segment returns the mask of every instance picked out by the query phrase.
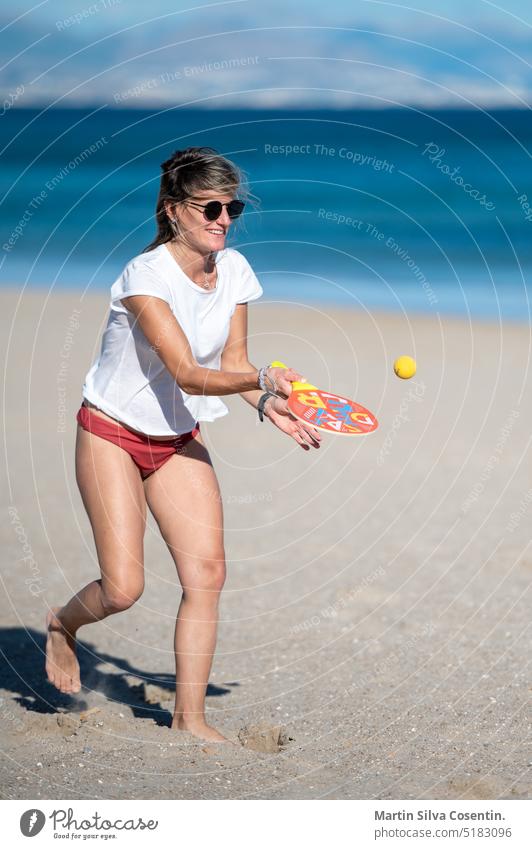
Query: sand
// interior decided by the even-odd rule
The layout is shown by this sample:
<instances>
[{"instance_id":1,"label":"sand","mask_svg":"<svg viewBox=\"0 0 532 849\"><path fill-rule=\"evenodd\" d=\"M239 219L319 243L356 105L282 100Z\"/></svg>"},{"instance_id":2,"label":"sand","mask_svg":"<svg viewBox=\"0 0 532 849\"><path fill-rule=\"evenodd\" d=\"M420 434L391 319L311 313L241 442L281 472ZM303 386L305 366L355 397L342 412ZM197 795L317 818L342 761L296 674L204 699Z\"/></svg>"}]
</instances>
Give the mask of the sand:
<instances>
[{"instance_id":1,"label":"sand","mask_svg":"<svg viewBox=\"0 0 532 849\"><path fill-rule=\"evenodd\" d=\"M74 479L75 420L83 379L96 351L107 314L107 294L16 292L1 294L5 419L2 543L4 597L2 631L4 657L0 709L2 798L61 799L199 798L280 799L495 799L530 798L529 679L532 491L529 453L532 405L529 326L322 307L256 303L250 309L250 357L257 365L279 357L319 384L352 396L378 414L380 430L365 439L326 438L320 450L305 453L237 397L229 399L230 416L202 428L223 490L229 575L223 595L219 639L207 701L209 716L237 745L214 747L168 728L172 707L174 621L180 594L172 561L150 517L145 542L146 591L134 608L79 631L83 690L76 699L60 695L44 680L44 623L46 610L98 575L91 530ZM399 354L415 354L419 368L412 381L399 381L391 367Z\"/></svg>"}]
</instances>

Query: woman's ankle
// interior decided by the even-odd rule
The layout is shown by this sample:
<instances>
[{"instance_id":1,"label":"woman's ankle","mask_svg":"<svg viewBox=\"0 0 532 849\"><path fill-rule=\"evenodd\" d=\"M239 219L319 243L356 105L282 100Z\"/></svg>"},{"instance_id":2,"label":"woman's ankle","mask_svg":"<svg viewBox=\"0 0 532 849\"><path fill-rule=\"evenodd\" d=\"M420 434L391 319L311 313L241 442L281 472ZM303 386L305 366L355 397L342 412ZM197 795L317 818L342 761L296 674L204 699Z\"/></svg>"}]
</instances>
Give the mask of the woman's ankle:
<instances>
[{"instance_id":1,"label":"woman's ankle","mask_svg":"<svg viewBox=\"0 0 532 849\"><path fill-rule=\"evenodd\" d=\"M53 616L53 620L59 625L62 632L67 636L71 637L75 639L77 630L78 628L76 627L65 618L63 612L65 607L60 607L58 608L52 608Z\"/></svg>"},{"instance_id":2,"label":"woman's ankle","mask_svg":"<svg viewBox=\"0 0 532 849\"><path fill-rule=\"evenodd\" d=\"M203 711L175 710L173 716L172 724L180 728L190 728L206 726L208 724Z\"/></svg>"}]
</instances>

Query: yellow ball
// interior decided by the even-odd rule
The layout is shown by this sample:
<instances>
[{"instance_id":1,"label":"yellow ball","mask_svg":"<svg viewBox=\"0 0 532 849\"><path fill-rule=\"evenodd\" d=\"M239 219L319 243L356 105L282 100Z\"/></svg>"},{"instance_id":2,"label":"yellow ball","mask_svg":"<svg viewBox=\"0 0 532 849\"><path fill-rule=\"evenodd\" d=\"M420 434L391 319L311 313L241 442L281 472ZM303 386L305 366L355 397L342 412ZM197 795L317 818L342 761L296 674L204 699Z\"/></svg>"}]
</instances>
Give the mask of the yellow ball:
<instances>
[{"instance_id":1,"label":"yellow ball","mask_svg":"<svg viewBox=\"0 0 532 849\"><path fill-rule=\"evenodd\" d=\"M394 363L394 371L397 376L402 379L408 379L414 376L416 372L416 362L412 357L404 355L396 359Z\"/></svg>"}]
</instances>

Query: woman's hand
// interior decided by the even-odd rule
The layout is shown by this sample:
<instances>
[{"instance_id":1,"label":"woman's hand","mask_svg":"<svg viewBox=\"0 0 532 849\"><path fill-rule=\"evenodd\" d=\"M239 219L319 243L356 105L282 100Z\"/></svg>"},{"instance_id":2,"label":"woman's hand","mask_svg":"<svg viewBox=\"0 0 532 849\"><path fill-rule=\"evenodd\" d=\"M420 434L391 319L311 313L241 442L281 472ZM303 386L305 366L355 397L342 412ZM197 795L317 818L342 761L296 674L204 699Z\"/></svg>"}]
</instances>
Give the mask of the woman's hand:
<instances>
[{"instance_id":1,"label":"woman's hand","mask_svg":"<svg viewBox=\"0 0 532 849\"><path fill-rule=\"evenodd\" d=\"M312 447L316 448L320 447L321 436L318 430L310 425L300 421L293 416L288 408L286 399L275 397L269 397L265 403L264 412L276 427L293 438L304 450L308 450Z\"/></svg>"},{"instance_id":2,"label":"woman's hand","mask_svg":"<svg viewBox=\"0 0 532 849\"><path fill-rule=\"evenodd\" d=\"M269 367L266 372L266 376L269 390L281 394L286 397L290 395L293 381L300 381L303 379L301 374L290 368L273 367Z\"/></svg>"}]
</instances>

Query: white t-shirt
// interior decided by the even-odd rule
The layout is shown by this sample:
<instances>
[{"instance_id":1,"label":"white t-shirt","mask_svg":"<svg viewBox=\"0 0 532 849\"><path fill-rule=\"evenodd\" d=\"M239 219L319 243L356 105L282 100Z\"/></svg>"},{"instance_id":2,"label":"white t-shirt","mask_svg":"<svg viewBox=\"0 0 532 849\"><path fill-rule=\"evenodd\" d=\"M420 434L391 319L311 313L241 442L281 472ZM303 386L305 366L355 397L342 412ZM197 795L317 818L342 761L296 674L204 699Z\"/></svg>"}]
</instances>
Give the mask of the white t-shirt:
<instances>
[{"instance_id":1,"label":"white t-shirt","mask_svg":"<svg viewBox=\"0 0 532 849\"><path fill-rule=\"evenodd\" d=\"M188 339L193 354L200 367L220 369L221 354L228 336L231 319L237 304L257 299L263 294L263 290L248 262L236 249L226 248L216 254L217 282L216 289L204 290L187 276L164 244L131 259L111 288L110 314L103 334L100 353L87 374L83 387L83 396L106 413L134 429L152 436L178 435L192 430L197 421L212 421L229 413L226 405L216 396L187 395L177 384L156 352L152 349L134 316L121 303L121 298L139 294L155 296L167 302Z\"/></svg>"}]
</instances>

